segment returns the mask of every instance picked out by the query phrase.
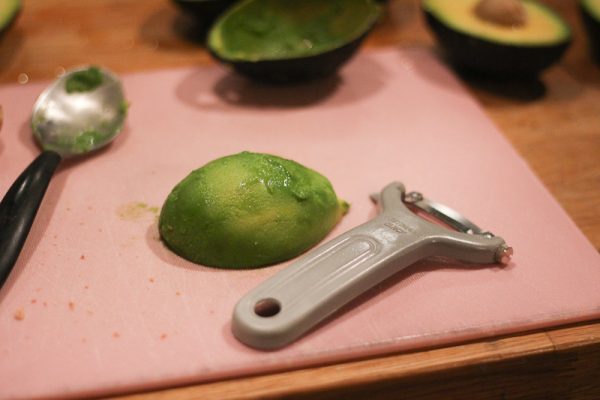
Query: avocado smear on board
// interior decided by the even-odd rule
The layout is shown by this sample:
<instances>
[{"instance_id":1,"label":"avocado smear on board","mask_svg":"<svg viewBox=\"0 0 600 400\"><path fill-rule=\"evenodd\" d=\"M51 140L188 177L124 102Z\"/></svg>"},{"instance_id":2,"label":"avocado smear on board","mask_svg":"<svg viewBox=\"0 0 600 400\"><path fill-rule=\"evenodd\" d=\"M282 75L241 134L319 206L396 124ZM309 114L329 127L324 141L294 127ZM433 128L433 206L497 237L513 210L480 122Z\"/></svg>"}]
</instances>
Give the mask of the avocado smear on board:
<instances>
[{"instance_id":1,"label":"avocado smear on board","mask_svg":"<svg viewBox=\"0 0 600 400\"><path fill-rule=\"evenodd\" d=\"M294 161L267 154L243 152L217 159L192 172L173 189L163 205L159 220L159 229L162 240L175 253L195 263L222 268L248 268L273 264L295 257L313 246L325 237L347 211L349 206L345 201L338 199L329 180L317 172Z\"/></svg>"}]
</instances>

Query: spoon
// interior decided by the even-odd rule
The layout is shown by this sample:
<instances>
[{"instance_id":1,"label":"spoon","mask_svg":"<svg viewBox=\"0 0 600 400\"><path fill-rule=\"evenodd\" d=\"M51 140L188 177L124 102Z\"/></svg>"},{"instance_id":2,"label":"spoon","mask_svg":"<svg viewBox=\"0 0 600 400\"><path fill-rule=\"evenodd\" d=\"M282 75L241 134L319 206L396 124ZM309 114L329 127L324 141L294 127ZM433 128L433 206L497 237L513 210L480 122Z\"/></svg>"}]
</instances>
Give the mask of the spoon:
<instances>
[{"instance_id":1,"label":"spoon","mask_svg":"<svg viewBox=\"0 0 600 400\"><path fill-rule=\"evenodd\" d=\"M31 119L32 133L43 151L21 174L12 185L0 203L0 288L4 284L17 259L32 225L53 173L62 159L86 154L109 144L120 132L126 116L127 106L119 78L109 71L95 67L71 70L58 79L39 96L34 106Z\"/></svg>"}]
</instances>

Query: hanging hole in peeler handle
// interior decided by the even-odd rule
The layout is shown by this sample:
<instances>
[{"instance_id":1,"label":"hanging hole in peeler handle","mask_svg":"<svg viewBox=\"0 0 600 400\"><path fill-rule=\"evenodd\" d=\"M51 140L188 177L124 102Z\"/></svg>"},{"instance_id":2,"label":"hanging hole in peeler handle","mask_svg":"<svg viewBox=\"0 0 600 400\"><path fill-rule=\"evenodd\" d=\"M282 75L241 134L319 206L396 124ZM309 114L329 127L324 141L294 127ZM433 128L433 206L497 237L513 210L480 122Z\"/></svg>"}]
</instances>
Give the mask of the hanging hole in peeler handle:
<instances>
[{"instance_id":1,"label":"hanging hole in peeler handle","mask_svg":"<svg viewBox=\"0 0 600 400\"><path fill-rule=\"evenodd\" d=\"M270 298L265 298L257 301L254 307L254 311L258 316L263 317L271 317L277 315L281 311L281 307L280 303L276 299Z\"/></svg>"}]
</instances>

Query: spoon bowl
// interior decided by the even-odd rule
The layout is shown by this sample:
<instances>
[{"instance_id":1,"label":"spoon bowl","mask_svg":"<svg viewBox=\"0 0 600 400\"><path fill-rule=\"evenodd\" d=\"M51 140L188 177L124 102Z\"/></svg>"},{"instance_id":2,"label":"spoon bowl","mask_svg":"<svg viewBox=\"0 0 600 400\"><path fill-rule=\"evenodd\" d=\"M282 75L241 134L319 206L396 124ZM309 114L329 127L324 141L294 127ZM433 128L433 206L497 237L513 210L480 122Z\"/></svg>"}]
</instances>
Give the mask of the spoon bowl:
<instances>
[{"instance_id":1,"label":"spoon bowl","mask_svg":"<svg viewBox=\"0 0 600 400\"><path fill-rule=\"evenodd\" d=\"M67 91L68 84L73 77L82 76L92 70L91 68L80 68L69 72L57 80L40 95L34 106L31 122L33 133L37 141L43 149L55 151L63 157L84 154L97 149L106 145L121 131L126 115L127 105L119 78L109 71L98 69L93 70L100 72L101 84L88 91Z\"/></svg>"},{"instance_id":2,"label":"spoon bowl","mask_svg":"<svg viewBox=\"0 0 600 400\"><path fill-rule=\"evenodd\" d=\"M0 288L5 282L17 259L32 225L51 178L62 158L86 154L107 145L118 135L122 128L127 112L127 106L120 81L112 72L96 67L73 69L58 79L41 94L34 105L31 122L32 132L43 151L21 174L12 185L0 203L0 273Z\"/></svg>"}]
</instances>

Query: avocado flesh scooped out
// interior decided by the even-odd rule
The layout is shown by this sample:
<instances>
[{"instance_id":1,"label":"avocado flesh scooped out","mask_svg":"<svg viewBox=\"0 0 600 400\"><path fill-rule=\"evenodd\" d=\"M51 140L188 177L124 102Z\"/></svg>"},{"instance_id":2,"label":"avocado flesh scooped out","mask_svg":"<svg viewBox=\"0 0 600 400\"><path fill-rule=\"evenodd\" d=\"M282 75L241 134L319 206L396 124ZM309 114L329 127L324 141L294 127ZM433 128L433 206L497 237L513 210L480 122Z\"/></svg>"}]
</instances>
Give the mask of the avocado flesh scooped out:
<instances>
[{"instance_id":1,"label":"avocado flesh scooped out","mask_svg":"<svg viewBox=\"0 0 600 400\"><path fill-rule=\"evenodd\" d=\"M483 17L477 11L481 0L424 0L423 5L427 21L452 62L459 67L495 75L516 76L534 76L558 60L567 48L571 39L570 27L556 14L546 6L534 1L525 1L517 2L517 6L522 7L524 20L520 23L511 24L501 23Z\"/></svg>"},{"instance_id":2,"label":"avocado flesh scooped out","mask_svg":"<svg viewBox=\"0 0 600 400\"><path fill-rule=\"evenodd\" d=\"M221 61L231 65L239 72L249 77L272 82L300 81L332 74L353 55L380 15L381 8L374 0L246 0L232 7L215 22L208 35L208 46L212 55Z\"/></svg>"},{"instance_id":3,"label":"avocado flesh scooped out","mask_svg":"<svg viewBox=\"0 0 600 400\"><path fill-rule=\"evenodd\" d=\"M337 197L329 180L317 172L293 161L266 154L244 152L215 160L192 172L172 190L162 208L159 221L159 230L163 240L169 248L182 257L199 264L224 268L248 268L272 264L295 257L320 241L337 223L348 209L348 204Z\"/></svg>"}]
</instances>

